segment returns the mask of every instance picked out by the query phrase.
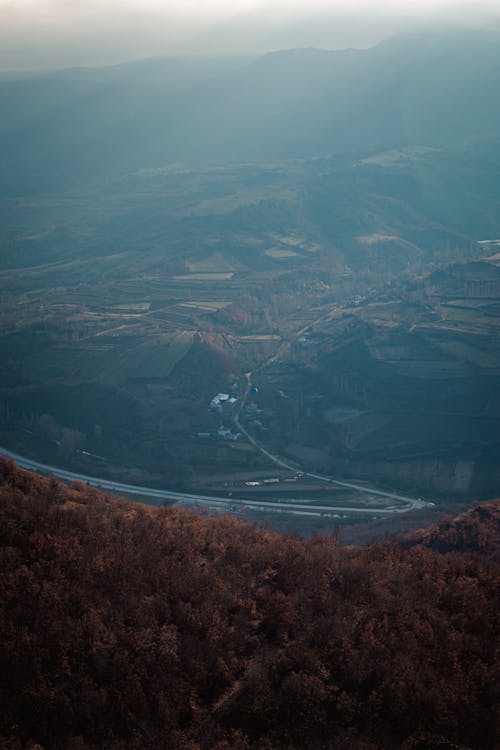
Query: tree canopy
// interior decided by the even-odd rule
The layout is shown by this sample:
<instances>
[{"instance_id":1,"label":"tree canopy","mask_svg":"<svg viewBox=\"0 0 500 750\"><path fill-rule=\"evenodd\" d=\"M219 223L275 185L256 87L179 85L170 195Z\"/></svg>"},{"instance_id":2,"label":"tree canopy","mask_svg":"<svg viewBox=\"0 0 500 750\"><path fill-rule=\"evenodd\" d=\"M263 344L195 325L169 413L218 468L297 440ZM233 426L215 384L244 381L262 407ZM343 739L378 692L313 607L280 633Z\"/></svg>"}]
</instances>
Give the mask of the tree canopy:
<instances>
[{"instance_id":1,"label":"tree canopy","mask_svg":"<svg viewBox=\"0 0 500 750\"><path fill-rule=\"evenodd\" d=\"M77 482L72 487L19 469L12 461L0 461L0 701L0 746L9 750L98 750L174 749L183 750L294 750L299 748L416 749L494 748L495 738L498 612L498 502L487 504L403 543L386 540L363 548L341 547L334 538L318 537L306 541L257 528L230 517L205 517L172 508L154 509L113 498Z\"/></svg>"}]
</instances>

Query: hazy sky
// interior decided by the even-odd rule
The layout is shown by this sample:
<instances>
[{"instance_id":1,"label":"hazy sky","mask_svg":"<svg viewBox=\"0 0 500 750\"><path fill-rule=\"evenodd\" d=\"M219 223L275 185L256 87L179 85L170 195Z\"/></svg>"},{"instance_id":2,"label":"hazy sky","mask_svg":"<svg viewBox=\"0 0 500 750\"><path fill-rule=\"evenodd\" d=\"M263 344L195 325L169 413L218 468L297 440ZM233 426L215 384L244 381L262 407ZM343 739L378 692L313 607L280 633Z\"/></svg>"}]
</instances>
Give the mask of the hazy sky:
<instances>
[{"instance_id":1,"label":"hazy sky","mask_svg":"<svg viewBox=\"0 0 500 750\"><path fill-rule=\"evenodd\" d=\"M138 58L184 54L249 53L294 47L314 46L328 48L370 45L398 31L429 25L453 25L500 26L500 0L479 0L465 3L455 0L0 0L0 69L65 66L84 64L94 65Z\"/></svg>"}]
</instances>

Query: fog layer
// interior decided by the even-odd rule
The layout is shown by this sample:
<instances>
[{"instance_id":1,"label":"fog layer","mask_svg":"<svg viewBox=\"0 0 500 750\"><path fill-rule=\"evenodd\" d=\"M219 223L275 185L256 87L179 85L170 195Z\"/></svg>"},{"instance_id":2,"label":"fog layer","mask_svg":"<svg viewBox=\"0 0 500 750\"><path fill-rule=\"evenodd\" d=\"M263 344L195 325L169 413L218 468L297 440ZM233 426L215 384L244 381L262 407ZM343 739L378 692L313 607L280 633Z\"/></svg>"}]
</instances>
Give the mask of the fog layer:
<instances>
[{"instance_id":1,"label":"fog layer","mask_svg":"<svg viewBox=\"0 0 500 750\"><path fill-rule=\"evenodd\" d=\"M260 0L190 0L161 2L157 0L105 0L100 3L88 0L0 0L0 70L106 64L139 58L185 54L191 55L257 53L278 49L313 46L331 49L349 47L367 47L399 31L432 26L459 25L490 27L500 25L500 0L486 0L476 3L455 3L448 0L413 2L397 0L362 0L358 2L315 0L275 0L271 3Z\"/></svg>"}]
</instances>

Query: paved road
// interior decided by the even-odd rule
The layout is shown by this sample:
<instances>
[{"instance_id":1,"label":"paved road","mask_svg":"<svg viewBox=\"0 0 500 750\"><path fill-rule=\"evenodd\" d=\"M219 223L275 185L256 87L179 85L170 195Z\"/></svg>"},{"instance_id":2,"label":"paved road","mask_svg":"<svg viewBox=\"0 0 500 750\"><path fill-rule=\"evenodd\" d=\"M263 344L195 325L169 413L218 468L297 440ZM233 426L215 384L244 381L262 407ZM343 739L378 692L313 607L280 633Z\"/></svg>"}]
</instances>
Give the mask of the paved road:
<instances>
[{"instance_id":1,"label":"paved road","mask_svg":"<svg viewBox=\"0 0 500 750\"><path fill-rule=\"evenodd\" d=\"M433 505L433 503L424 501L419 498L415 498L389 491L381 490L360 484L343 481L335 478L299 469L303 475L323 482L346 488L355 490L362 493L391 499L406 503L406 508L399 509L402 511L406 511ZM297 473L297 465L294 465L273 454L261 445L246 429L240 422L240 413L238 412L234 417L234 421L237 428L249 441L257 450L277 466ZM249 380L246 391L247 394L251 387L251 381L250 374L247 373Z\"/></svg>"},{"instance_id":2,"label":"paved road","mask_svg":"<svg viewBox=\"0 0 500 750\"><path fill-rule=\"evenodd\" d=\"M292 502L252 500L228 497L217 497L163 490L117 482L90 476L47 465L25 457L1 447L0 454L15 460L19 466L35 471L56 476L67 481L81 480L85 483L114 493L153 498L159 500L168 500L180 504L199 505L226 511L240 509L244 507L255 510L268 510L303 515L336 515L340 513L379 515L383 514L392 515L435 504L429 502L392 492L370 487L363 484L347 482L331 477L301 470L295 465L270 452L256 440L240 422L240 417L252 385L252 372L245 373L246 387L233 419L238 431L244 434L252 445L273 464L293 472L301 471L303 475L326 483L354 490L368 495L391 499L404 503L404 506L379 508L369 507L352 507L333 505L314 505L305 499L299 499ZM281 343L277 352L259 365L254 372L261 371L280 359L284 353L297 339L323 321L330 317L332 310L302 328L289 340Z\"/></svg>"},{"instance_id":3,"label":"paved road","mask_svg":"<svg viewBox=\"0 0 500 750\"><path fill-rule=\"evenodd\" d=\"M85 483L114 493L150 497L159 500L170 500L180 504L199 505L226 511L247 508L255 510L263 510L292 513L298 515L313 515L318 516L357 513L375 515L390 515L410 510L410 507L398 508L390 508L352 507L332 505L315 505L299 499L294 502L251 500L193 494L163 490L117 482L90 476L47 465L0 447L0 453L6 457L14 459L19 466L28 469L46 474L51 474L67 481L79 480Z\"/></svg>"},{"instance_id":4,"label":"paved road","mask_svg":"<svg viewBox=\"0 0 500 750\"><path fill-rule=\"evenodd\" d=\"M263 455L276 465L294 472L300 471L305 476L321 481L367 494L391 499L405 503L405 507L398 510L402 512L434 505L434 503L388 491L381 490L361 484L342 481L332 477L306 471L270 452L241 424L240 417L245 405L252 386L252 371L245 373L246 383L245 390L233 418L234 423L238 431L244 434L248 441ZM256 368L255 372L261 371L279 360L286 349L289 349L294 341L298 340L302 335L330 317L335 309L321 316L298 331L291 340L282 343L275 354L266 359ZM399 512L394 509L389 512Z\"/></svg>"}]
</instances>

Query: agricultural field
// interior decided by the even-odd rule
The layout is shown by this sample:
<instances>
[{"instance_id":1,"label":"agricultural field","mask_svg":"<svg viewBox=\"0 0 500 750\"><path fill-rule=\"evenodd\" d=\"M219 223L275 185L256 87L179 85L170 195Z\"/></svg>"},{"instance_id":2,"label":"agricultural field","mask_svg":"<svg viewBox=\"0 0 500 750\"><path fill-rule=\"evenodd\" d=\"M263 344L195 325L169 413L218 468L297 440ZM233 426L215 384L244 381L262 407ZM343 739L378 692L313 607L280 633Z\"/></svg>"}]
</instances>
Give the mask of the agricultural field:
<instances>
[{"instance_id":1,"label":"agricultural field","mask_svg":"<svg viewBox=\"0 0 500 750\"><path fill-rule=\"evenodd\" d=\"M374 192L374 163L303 160L281 164L155 169L128 174L108 187L50 196L19 196L8 210L3 205L1 284L0 440L7 446L82 471L166 487L202 489L199 476L208 486L222 488L227 476L269 471L269 461L245 438L233 442L196 437L234 428L231 414L215 415L207 407L214 394L232 392L240 400L245 389L245 374L252 370L258 387L251 413L241 412L242 423L264 447L305 467L436 498L481 496L495 486L500 410L498 391L500 295L494 247L474 242L474 235L427 217L425 205L416 219L411 209L414 164L424 171L442 152L417 152L384 158L376 182L387 194ZM409 206L398 198L403 180ZM395 160L400 177L392 181Z\"/></svg>"}]
</instances>

